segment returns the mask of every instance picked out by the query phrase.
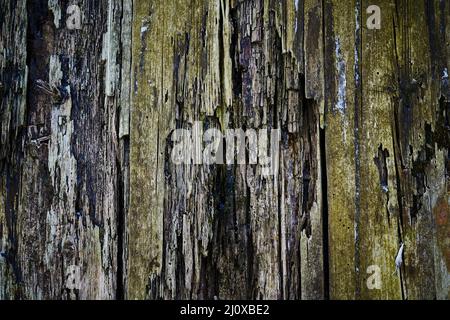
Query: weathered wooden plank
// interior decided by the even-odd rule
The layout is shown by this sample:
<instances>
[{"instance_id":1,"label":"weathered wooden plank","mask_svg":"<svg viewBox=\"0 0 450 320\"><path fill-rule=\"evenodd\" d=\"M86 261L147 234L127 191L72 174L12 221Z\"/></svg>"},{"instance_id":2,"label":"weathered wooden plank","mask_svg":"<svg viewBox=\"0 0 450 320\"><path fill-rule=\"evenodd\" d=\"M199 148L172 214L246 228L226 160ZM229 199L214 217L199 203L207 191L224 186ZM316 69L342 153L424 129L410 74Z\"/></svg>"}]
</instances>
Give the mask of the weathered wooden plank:
<instances>
[{"instance_id":1,"label":"weathered wooden plank","mask_svg":"<svg viewBox=\"0 0 450 320\"><path fill-rule=\"evenodd\" d=\"M395 45L391 21L396 10L393 1L376 1L382 12L382 24L380 29L368 29L366 25L362 30L361 72L362 90L359 118L360 146L360 214L359 221L360 225L358 234L359 242L361 298L372 299L402 299L400 280L395 271L395 259L400 246L400 241L398 231L398 214L396 192L396 180L392 132L392 103L389 89L389 79L393 78L394 69ZM379 286L371 286L369 277L378 270L381 282ZM363 10L374 4L367 1L362 1ZM364 12L363 24L371 14Z\"/></svg>"},{"instance_id":2,"label":"weathered wooden plank","mask_svg":"<svg viewBox=\"0 0 450 320\"><path fill-rule=\"evenodd\" d=\"M17 246L18 240L16 232L16 220L14 216L14 211L17 207L18 187L17 189L19 165L16 161L20 148L14 143L16 140L21 141L21 129L24 123L24 118L27 92L28 70L26 63L27 55L26 46L27 26L28 20L24 1L15 2L5 1L0 8L0 13L2 17L0 30L0 93L1 97L0 112L0 236L0 299L12 299L20 297L20 288L18 288L18 281L20 276L18 272L17 255L18 250Z\"/></svg>"},{"instance_id":3,"label":"weathered wooden plank","mask_svg":"<svg viewBox=\"0 0 450 320\"><path fill-rule=\"evenodd\" d=\"M120 18L122 14L122 1L99 1L94 7L90 1L78 2L82 20L81 29L69 29L66 24L69 14L65 5L54 1L8 2L17 21L28 21L28 26L15 26L9 20L6 31L16 35L16 48L27 51L28 87L22 91L27 97L23 122L17 122L16 128L1 126L9 140L6 150L9 160L2 161L2 167L6 164L6 181L2 182L2 205L6 203L4 217L8 222L0 228L7 239L3 247L7 268L3 269L1 279L7 284L1 288L3 296L30 299L109 299L117 297L117 246L118 176L117 167L118 111L120 71L118 59L120 53L119 38ZM13 104L21 101L18 97L7 106L19 111ZM10 70L20 71L19 64ZM21 132L13 140L13 132ZM29 30L25 40L24 30Z\"/></svg>"},{"instance_id":4,"label":"weathered wooden plank","mask_svg":"<svg viewBox=\"0 0 450 320\"><path fill-rule=\"evenodd\" d=\"M448 158L449 133L441 119L444 113L441 96L448 94L448 87L442 86L443 75L447 64L445 52L445 18L449 13L449 8L442 3L431 1L418 4L406 0L396 2L394 21L396 53L396 77L392 86L396 91L394 95L394 109L395 129L393 133L395 146L395 159L397 166L399 201L401 210L401 235L405 246L403 275L404 297L408 299L421 299L448 298L448 262L445 257L446 254L438 244L443 240L442 233L438 236L438 229L445 228L441 218L443 213L448 211L448 200L445 164Z\"/></svg>"},{"instance_id":5,"label":"weathered wooden plank","mask_svg":"<svg viewBox=\"0 0 450 320\"><path fill-rule=\"evenodd\" d=\"M306 77L321 77L320 70L315 70L319 74L309 75L305 70L304 57L321 58L313 55L318 52L316 46L310 43L311 39L304 39L304 30L310 30L305 23L303 1L284 4L281 33L283 53L283 68L284 80L280 89L281 93L276 95L283 97L280 115L281 120L279 126L282 131L282 144L286 147L281 149L280 169L281 197L281 234L282 240L281 259L286 261L285 266L283 284L289 287L284 290L283 298L321 299L325 297L328 284L325 283L324 257L323 217L324 213L322 191L320 136L319 124L323 105L323 95L308 99L309 89ZM322 29L322 24L313 27ZM283 229L287 231L283 236Z\"/></svg>"},{"instance_id":6,"label":"weathered wooden plank","mask_svg":"<svg viewBox=\"0 0 450 320\"><path fill-rule=\"evenodd\" d=\"M360 160L360 138L359 128L360 92L361 88L359 62L361 42L360 36L361 20L360 6L358 2L326 1L324 10L325 32L325 49L326 73L325 84L326 118L325 137L328 211L329 245L328 250L329 254L330 299L354 299L358 297L359 291L359 262L358 235L360 208L360 196L361 192L359 172Z\"/></svg>"}]
</instances>

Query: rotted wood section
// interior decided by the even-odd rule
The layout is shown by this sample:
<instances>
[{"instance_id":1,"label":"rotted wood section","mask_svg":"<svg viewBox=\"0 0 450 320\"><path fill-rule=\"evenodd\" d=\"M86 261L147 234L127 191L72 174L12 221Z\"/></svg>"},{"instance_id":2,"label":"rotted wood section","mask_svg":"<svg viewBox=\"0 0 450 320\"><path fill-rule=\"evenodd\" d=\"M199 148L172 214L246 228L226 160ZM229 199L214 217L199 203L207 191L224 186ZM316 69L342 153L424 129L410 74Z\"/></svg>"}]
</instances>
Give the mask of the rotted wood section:
<instances>
[{"instance_id":1,"label":"rotted wood section","mask_svg":"<svg viewBox=\"0 0 450 320\"><path fill-rule=\"evenodd\" d=\"M0 10L0 293L2 299L448 299L450 291L449 194L450 97L449 80L450 3L444 0L413 1L409 0L293 0L185 0L155 1L125 0L77 1L82 15L81 29L66 28L68 1L24 1L2 0ZM212 128L224 133L231 129L278 132L279 149L274 174L265 174L265 165L249 163L250 153L246 151L246 164L176 164L172 159L176 129L201 134ZM367 28L368 6L377 4L381 13L380 29ZM207 142L195 141L186 150L198 160ZM394 262L403 243L402 263L398 271Z\"/></svg>"}]
</instances>

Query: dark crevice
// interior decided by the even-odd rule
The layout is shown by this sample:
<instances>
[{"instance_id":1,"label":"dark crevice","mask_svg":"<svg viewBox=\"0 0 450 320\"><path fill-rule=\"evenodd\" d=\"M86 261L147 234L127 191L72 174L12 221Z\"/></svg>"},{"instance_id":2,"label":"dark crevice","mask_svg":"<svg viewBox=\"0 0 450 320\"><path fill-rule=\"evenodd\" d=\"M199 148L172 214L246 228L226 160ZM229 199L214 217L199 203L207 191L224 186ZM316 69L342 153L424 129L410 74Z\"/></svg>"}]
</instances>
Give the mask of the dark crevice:
<instances>
[{"instance_id":1,"label":"dark crevice","mask_svg":"<svg viewBox=\"0 0 450 320\"><path fill-rule=\"evenodd\" d=\"M435 80L440 78L439 70L439 66L443 64L445 57L442 53L441 47L439 44L439 35L437 34L436 21L436 14L434 5L435 5L434 1L425 1L425 17L426 25L428 32L428 38L430 49L430 53L431 71L432 79Z\"/></svg>"},{"instance_id":2,"label":"dark crevice","mask_svg":"<svg viewBox=\"0 0 450 320\"><path fill-rule=\"evenodd\" d=\"M247 186L246 195L246 214L247 236L247 246L248 262L247 277L248 281L247 292L247 297L254 297L254 262L253 237L251 227L251 206L250 202L251 198L251 191L249 186Z\"/></svg>"},{"instance_id":3,"label":"dark crevice","mask_svg":"<svg viewBox=\"0 0 450 320\"><path fill-rule=\"evenodd\" d=\"M219 49L219 61L224 61L224 52L225 48L224 43L223 37L224 39L224 32L223 28L224 22L224 11L225 9L221 6L224 4L220 3L220 10L218 27L218 31L219 37L218 35ZM220 87L224 89L225 85L224 63L220 63ZM222 92L222 97L223 105L227 106L225 105L229 102L223 100L223 94Z\"/></svg>"},{"instance_id":4,"label":"dark crevice","mask_svg":"<svg viewBox=\"0 0 450 320\"><path fill-rule=\"evenodd\" d=\"M324 277L323 281L324 285L324 299L330 299L329 290L329 250L328 219L328 188L327 171L326 152L326 148L325 129L320 129L320 155L321 177L322 206L322 223L323 231L322 229L323 245L323 271Z\"/></svg>"},{"instance_id":5,"label":"dark crevice","mask_svg":"<svg viewBox=\"0 0 450 320\"><path fill-rule=\"evenodd\" d=\"M117 193L118 201L117 226L117 279L116 298L120 300L125 299L124 284L124 272L125 270L124 265L125 261L124 252L125 239L124 235L125 231L125 219L128 201L126 199L128 191L125 189L128 184L126 180L128 178L128 174L123 170L127 170L129 159L129 136L123 138L123 164L117 163L118 171L118 177L117 181L118 187L118 195Z\"/></svg>"},{"instance_id":6,"label":"dark crevice","mask_svg":"<svg viewBox=\"0 0 450 320\"><path fill-rule=\"evenodd\" d=\"M317 103L312 99L303 98L302 107L302 134L304 143L304 155L302 167L302 218L300 226L300 231L305 230L306 235L309 239L312 234L312 225L310 213L312 207L317 198L315 194L316 186L316 177L318 176L317 167L315 163L317 157L316 142L318 141L313 141L317 138L316 131L316 126L318 119L316 111L317 107Z\"/></svg>"},{"instance_id":7,"label":"dark crevice","mask_svg":"<svg viewBox=\"0 0 450 320\"><path fill-rule=\"evenodd\" d=\"M398 130L396 125L397 119L394 112L394 133L393 137L394 155L395 169L397 196L398 209L399 221L397 225L398 238L402 243L403 225L403 214L404 210L403 205L403 189L401 181L401 173L399 169L401 169L401 162L399 158L400 154L398 152ZM402 284L402 293L402 297L404 297L404 289Z\"/></svg>"},{"instance_id":8,"label":"dark crevice","mask_svg":"<svg viewBox=\"0 0 450 320\"><path fill-rule=\"evenodd\" d=\"M129 171L128 173L129 163L130 142L129 133L120 140L119 136L119 143L122 147L119 151L121 159L118 159L116 164L117 170L117 184L118 188L117 195L117 210L116 225L117 231L117 264L116 287L116 299L121 300L125 300L125 263L126 259L125 254L125 240L126 218L129 200ZM122 1L119 22L121 20L119 34L123 36L124 30L131 32L131 27L124 29L124 1ZM121 51L120 49L118 56L118 61L123 61L125 52L123 51L132 50L124 45L122 37L119 37ZM116 122L117 132L119 132L120 122L120 112L116 118ZM119 76L122 83L124 76L121 72ZM131 73L131 63L128 72ZM129 92L131 93L132 89L130 84Z\"/></svg>"},{"instance_id":9,"label":"dark crevice","mask_svg":"<svg viewBox=\"0 0 450 320\"><path fill-rule=\"evenodd\" d=\"M361 295L361 277L359 269L361 264L360 251L360 240L359 235L360 231L361 209L361 161L360 154L361 130L363 103L362 104L363 92L362 73L363 57L362 50L363 46L362 35L362 29L361 27L355 31L355 56L357 59L354 66L355 78L355 95L354 118L354 130L353 134L355 167L355 208L354 218L355 232L355 255L354 259L355 275L355 298L359 298ZM355 7L357 8L358 14L356 17L359 26L362 26L362 13L364 9L361 0L356 0Z\"/></svg>"},{"instance_id":10,"label":"dark crevice","mask_svg":"<svg viewBox=\"0 0 450 320\"><path fill-rule=\"evenodd\" d=\"M238 13L237 8L230 8L230 16L231 28L230 55L232 62L233 67L232 70L232 79L233 95L236 97L240 97L242 93L242 86L243 82L242 73L242 67L240 66L239 59L238 45L239 41L239 34Z\"/></svg>"},{"instance_id":11,"label":"dark crevice","mask_svg":"<svg viewBox=\"0 0 450 320\"><path fill-rule=\"evenodd\" d=\"M390 211L388 207L389 197L388 174L387 159L390 155L389 154L388 149L384 148L381 143L378 148L377 155L373 158L374 162L378 170L379 175L380 187L382 193L386 195L385 199L385 203L387 218L388 223L390 223Z\"/></svg>"},{"instance_id":12,"label":"dark crevice","mask_svg":"<svg viewBox=\"0 0 450 320\"><path fill-rule=\"evenodd\" d=\"M377 154L374 158L374 162L378 169L380 182L380 186L382 190L382 191L387 192L388 190L388 176L387 159L389 155L388 149L384 148L384 150L382 144L380 144L378 148L378 150Z\"/></svg>"},{"instance_id":13,"label":"dark crevice","mask_svg":"<svg viewBox=\"0 0 450 320\"><path fill-rule=\"evenodd\" d=\"M275 33L272 40L275 48L274 53L275 60L281 61L281 70L279 71L279 75L276 79L276 87L273 98L273 120L273 124L268 124L271 128L280 129L281 123L281 119L279 119L279 104L283 99L282 94L279 93L280 89L278 88L283 88L283 80L285 77L285 69L286 59L282 55L282 51L277 49L282 48L282 41L281 36L277 33ZM282 213L281 209L282 197L281 186L279 182L276 187L278 190L277 204L278 232L278 248L277 248L279 257L278 261L279 275L279 299L286 299L286 295L290 294L284 290L285 286L285 278L288 279L289 274L284 274L282 255L286 253L282 249L283 244L282 241L282 230L285 226L282 225ZM273 13L269 8L270 14L270 20L272 24L274 19ZM271 139L269 149L272 150L272 145L273 141ZM264 6L261 10L261 15L264 16ZM281 159L280 154L278 154L278 163Z\"/></svg>"}]
</instances>

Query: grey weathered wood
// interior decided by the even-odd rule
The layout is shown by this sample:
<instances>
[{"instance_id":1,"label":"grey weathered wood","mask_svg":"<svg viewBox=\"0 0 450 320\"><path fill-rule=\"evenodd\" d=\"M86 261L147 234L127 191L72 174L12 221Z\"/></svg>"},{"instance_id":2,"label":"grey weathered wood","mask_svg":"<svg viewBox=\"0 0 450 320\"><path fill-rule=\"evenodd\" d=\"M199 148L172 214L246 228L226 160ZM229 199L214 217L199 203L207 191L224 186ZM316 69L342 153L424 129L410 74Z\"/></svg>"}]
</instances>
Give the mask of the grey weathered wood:
<instances>
[{"instance_id":1,"label":"grey weathered wood","mask_svg":"<svg viewBox=\"0 0 450 320\"><path fill-rule=\"evenodd\" d=\"M0 299L327 299L449 299L449 106L448 53L450 6L446 1L334 0L203 0L139 1L125 0L77 1L82 13L81 30L71 30L66 26L68 2L52 0L0 0L0 290ZM196 121L202 121L201 132L214 127L224 132L228 129L280 129L279 167L275 175L264 176L262 164L176 165L171 158L174 129L193 129ZM381 29L368 30L366 8L373 3L381 7ZM367 284L372 266L380 270L381 288L372 290ZM395 261L401 241L405 245L399 274L395 273Z\"/></svg>"}]
</instances>

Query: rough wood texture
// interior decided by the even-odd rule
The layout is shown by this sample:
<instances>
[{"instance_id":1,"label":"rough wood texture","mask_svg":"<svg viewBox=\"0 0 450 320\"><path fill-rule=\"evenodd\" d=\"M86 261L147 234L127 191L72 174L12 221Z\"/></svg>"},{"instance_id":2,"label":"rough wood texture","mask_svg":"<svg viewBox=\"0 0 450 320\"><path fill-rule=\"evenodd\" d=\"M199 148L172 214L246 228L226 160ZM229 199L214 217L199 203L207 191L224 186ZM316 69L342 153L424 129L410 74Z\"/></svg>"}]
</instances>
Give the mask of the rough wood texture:
<instances>
[{"instance_id":1,"label":"rough wood texture","mask_svg":"<svg viewBox=\"0 0 450 320\"><path fill-rule=\"evenodd\" d=\"M120 36L122 8L121 1L79 2L83 17L82 30L70 30L65 26L67 2L48 1L2 1L1 11L2 21L2 82L4 86L1 113L2 133L0 231L2 257L0 261L0 298L25 298L111 299L117 297L118 244L117 219L119 212L119 190L118 133L117 129L120 95Z\"/></svg>"},{"instance_id":2,"label":"rough wood texture","mask_svg":"<svg viewBox=\"0 0 450 320\"><path fill-rule=\"evenodd\" d=\"M449 291L448 274L448 240L444 240L442 230L447 228L448 204L448 151L449 141L447 60L448 35L446 24L450 10L448 5L441 1L413 2L415 1L378 1L383 16L381 30L370 30L365 27L364 10L373 2L356 0L352 11L345 2L328 2L326 24L332 26L328 29L326 38L327 52L335 61L335 75L330 76L327 102L326 135L330 233L330 297L335 298L394 298L417 299L448 298ZM383 284L381 290L368 290L366 282L369 275L366 271L373 264L381 267ZM394 260L401 242L405 243L404 260L401 277L396 276ZM345 96L340 96L342 86Z\"/></svg>"},{"instance_id":3,"label":"rough wood texture","mask_svg":"<svg viewBox=\"0 0 450 320\"><path fill-rule=\"evenodd\" d=\"M200 0L140 1L125 0L77 1L83 19L79 31L66 28L70 1L40 0L0 0L0 299L335 299L448 299L450 294L449 193L450 97L449 78L450 4L445 0L292 0ZM279 130L279 152L274 175L265 175L265 165L248 163L252 153L246 151L246 164L198 164L205 142L195 140L184 151L194 154L194 164L175 164L170 156L175 147L172 137L177 128L200 134L213 127L225 133L227 129ZM368 6L377 4L381 10L381 29L367 29ZM397 274L394 261L403 242L403 262ZM368 284L374 271L379 271L380 287L374 288Z\"/></svg>"}]
</instances>

